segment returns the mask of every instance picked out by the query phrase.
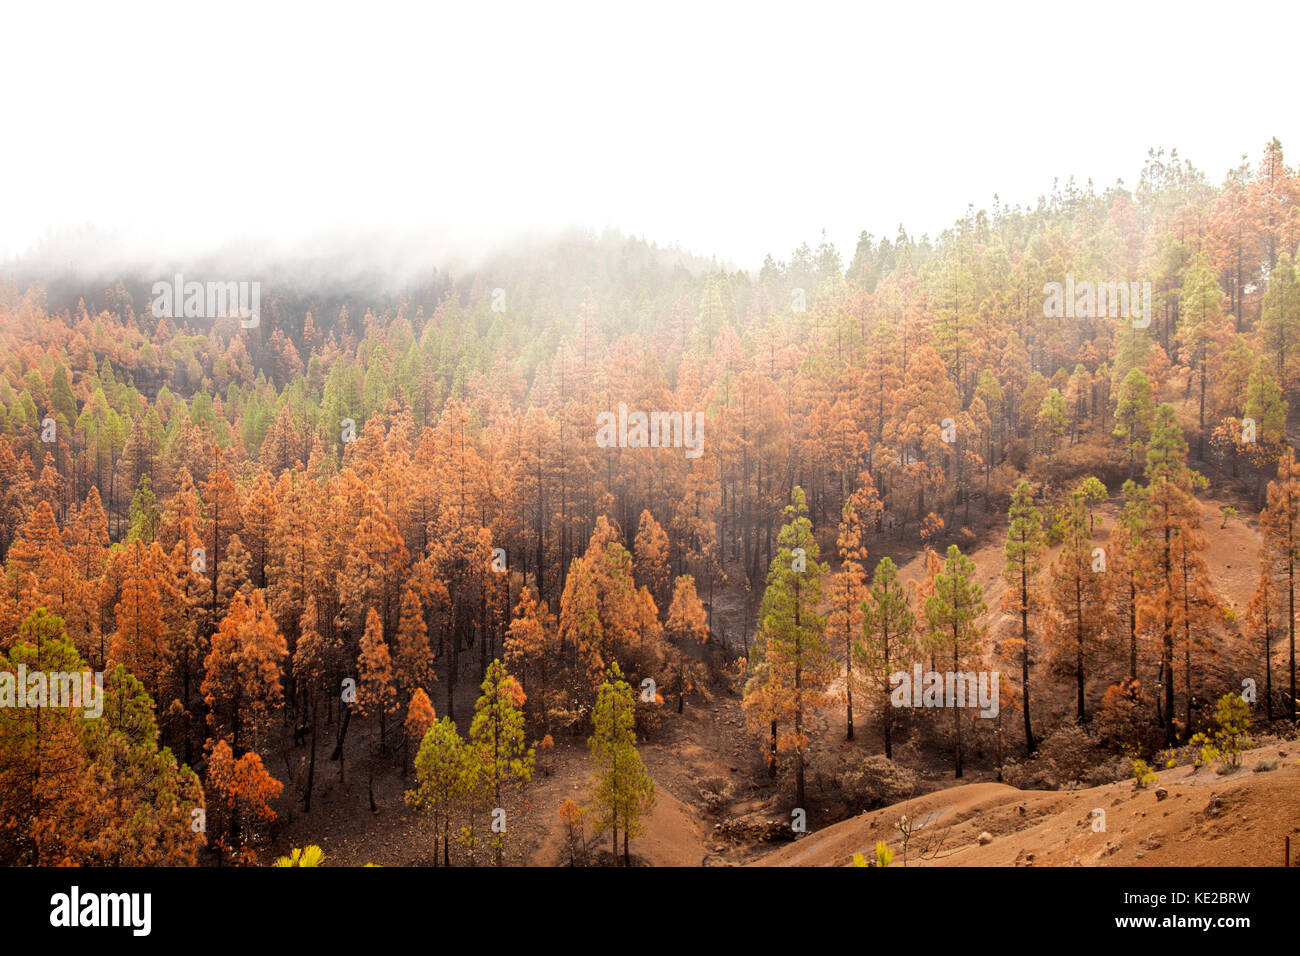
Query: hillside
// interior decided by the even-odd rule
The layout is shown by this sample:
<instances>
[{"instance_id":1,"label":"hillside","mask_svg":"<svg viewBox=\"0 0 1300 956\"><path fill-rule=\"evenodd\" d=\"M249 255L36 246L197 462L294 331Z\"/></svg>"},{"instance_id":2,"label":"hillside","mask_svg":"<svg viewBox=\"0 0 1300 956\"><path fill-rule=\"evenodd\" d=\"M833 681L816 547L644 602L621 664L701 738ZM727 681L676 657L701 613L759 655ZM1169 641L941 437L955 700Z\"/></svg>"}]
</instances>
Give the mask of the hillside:
<instances>
[{"instance_id":1,"label":"hillside","mask_svg":"<svg viewBox=\"0 0 1300 956\"><path fill-rule=\"evenodd\" d=\"M1125 773L1125 752L1162 765L1240 701L1255 728L1294 714L1300 523L1300 463L1291 444L1300 396L1300 177L1275 139L1220 186L1171 153L1149 152L1137 188L1062 185L1035 207L971 208L939 236L861 237L843 256L828 237L750 272L617 232L568 231L475 257L428 262L429 248L275 254L255 244L237 254L115 265L76 243L46 272L39 252L0 268L0 674L11 688L44 657L96 676L140 725L68 708L55 728L24 710L0 731L0 804L16 822L0 863L260 865L312 844L333 864L737 865L765 857L799 818L814 832L887 804L1000 783L1031 790L1108 785ZM897 673L980 689L980 706L940 694L890 702ZM54 766L26 740L61 734L76 759ZM105 828L80 808L104 804L100 779L122 795ZM30 779L56 780L61 802L28 798Z\"/></svg>"},{"instance_id":2,"label":"hillside","mask_svg":"<svg viewBox=\"0 0 1300 956\"><path fill-rule=\"evenodd\" d=\"M873 858L875 842L885 839L896 854L893 866L903 862L897 822L902 816L923 823L912 836L912 846L926 845L927 855L908 859L908 866L1277 866L1284 860L1284 840L1290 835L1294 863L1300 843L1300 745L1271 743L1242 753L1242 767L1230 775L1219 775L1214 769L1183 766L1157 773L1158 781L1139 791L1131 781L1072 791L1027 791L996 783L967 784L909 800L826 827L770 853L754 864L762 866L849 866L854 853ZM1105 811L1104 831L1094 831L1095 810ZM1276 770L1255 772L1254 766L1274 760L1280 761ZM993 838L981 844L982 833Z\"/></svg>"}]
</instances>

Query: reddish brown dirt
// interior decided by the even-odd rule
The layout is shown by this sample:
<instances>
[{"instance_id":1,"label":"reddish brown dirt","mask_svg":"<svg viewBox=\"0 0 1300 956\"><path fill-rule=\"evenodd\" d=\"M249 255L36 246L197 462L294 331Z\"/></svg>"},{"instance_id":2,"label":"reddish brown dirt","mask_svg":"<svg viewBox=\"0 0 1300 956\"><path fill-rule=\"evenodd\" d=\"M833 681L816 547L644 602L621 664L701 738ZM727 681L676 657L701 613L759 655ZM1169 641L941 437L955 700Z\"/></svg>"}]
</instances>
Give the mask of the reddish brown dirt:
<instances>
[{"instance_id":1,"label":"reddish brown dirt","mask_svg":"<svg viewBox=\"0 0 1300 956\"><path fill-rule=\"evenodd\" d=\"M926 845L927 859L913 850L908 866L1281 866L1285 837L1291 836L1293 866L1300 863L1300 750L1294 742L1266 746L1244 753L1241 770L1222 776L1211 768L1180 767L1157 774L1160 780L1139 791L1131 781L1075 791L1022 791L1002 784L982 783L950 788L850 819L801 838L763 857L759 865L849 866L855 852L872 860L876 841L884 839L896 855L891 865L904 863L900 835L894 826L901 817L936 818L911 836L912 847ZM1260 760L1279 759L1279 769L1261 773L1251 770ZM986 832L992 839L982 846L978 838ZM1104 822L1105 830L1094 829L1094 821Z\"/></svg>"}]
</instances>

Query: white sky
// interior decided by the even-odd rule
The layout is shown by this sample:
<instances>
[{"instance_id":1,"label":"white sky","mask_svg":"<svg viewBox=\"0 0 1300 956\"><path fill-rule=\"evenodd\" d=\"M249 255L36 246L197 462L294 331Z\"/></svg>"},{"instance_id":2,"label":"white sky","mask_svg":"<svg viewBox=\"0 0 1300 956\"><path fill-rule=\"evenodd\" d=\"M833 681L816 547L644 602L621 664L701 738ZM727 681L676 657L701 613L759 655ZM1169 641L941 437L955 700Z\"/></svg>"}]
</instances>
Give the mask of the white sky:
<instances>
[{"instance_id":1,"label":"white sky","mask_svg":"<svg viewBox=\"0 0 1300 956\"><path fill-rule=\"evenodd\" d=\"M125 233L162 255L255 236L293 244L315 233L414 229L467 245L539 226L607 226L756 268L767 251L781 259L825 229L847 262L861 229L893 238L900 221L914 234L940 232L971 203L1033 203L1058 177L1134 186L1148 146L1174 146L1218 183L1245 151L1253 162L1273 134L1300 160L1295 51L1300 2L958 3L668 3L390 5L376 2L280 7L264 2L203 5L10 3L1 19L0 256L20 253L51 230L88 224Z\"/></svg>"}]
</instances>

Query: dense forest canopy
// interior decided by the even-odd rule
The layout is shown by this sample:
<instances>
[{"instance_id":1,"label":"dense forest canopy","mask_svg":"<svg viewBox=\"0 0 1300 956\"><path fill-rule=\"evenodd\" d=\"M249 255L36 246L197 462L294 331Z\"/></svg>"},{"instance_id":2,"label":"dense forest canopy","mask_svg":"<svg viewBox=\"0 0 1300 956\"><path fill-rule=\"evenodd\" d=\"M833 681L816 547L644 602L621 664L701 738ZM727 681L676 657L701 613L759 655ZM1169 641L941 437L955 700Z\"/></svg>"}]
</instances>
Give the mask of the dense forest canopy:
<instances>
[{"instance_id":1,"label":"dense forest canopy","mask_svg":"<svg viewBox=\"0 0 1300 956\"><path fill-rule=\"evenodd\" d=\"M930 755L998 775L1066 723L1111 755L1183 746L1215 719L1211 701L1257 679L1259 716L1295 719L1296 570L1300 567L1300 477L1289 414L1300 390L1300 179L1276 139L1217 183L1173 152L1151 151L1135 188L1059 186L1032 208L970 209L938 237L862 235L851 253L824 240L749 272L617 234L568 233L491 253L461 270L431 263L394 274L345 254L276 262L235 255L87 273L32 257L8 264L0 292L0 666L106 672L107 717L99 723L67 708L38 726L20 709L0 714L4 863L252 861L290 797L309 819L324 763L362 762L371 810L385 774L409 777L406 804L430 820L435 859L507 857L509 840L490 823L565 740L588 738L596 782L590 807L558 806L569 832L612 833L612 857L626 861L656 792L635 748L696 699L743 698L747 751L801 808L819 743L842 732L888 759L904 737ZM905 720L888 705L890 673L916 664L1000 670L1001 719L984 720L974 708ZM154 283L191 280L259 282L258 320L156 315ZM1204 560L1220 516L1205 521L1208 495L1260 535L1255 594L1222 594ZM597 440L597 422L618 408L702 416L703 454ZM1149 290L1149 316L1078 298L1065 313L1044 306L1051 286ZM970 555L993 544L1003 601L987 601Z\"/></svg>"}]
</instances>

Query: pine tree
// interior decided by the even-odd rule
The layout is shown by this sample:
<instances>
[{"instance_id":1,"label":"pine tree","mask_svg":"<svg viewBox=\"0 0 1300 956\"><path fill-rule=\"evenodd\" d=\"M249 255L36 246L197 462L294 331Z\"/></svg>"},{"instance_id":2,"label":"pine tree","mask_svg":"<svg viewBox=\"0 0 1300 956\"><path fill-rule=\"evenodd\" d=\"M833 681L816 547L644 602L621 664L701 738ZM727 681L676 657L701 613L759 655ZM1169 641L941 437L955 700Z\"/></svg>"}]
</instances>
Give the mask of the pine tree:
<instances>
[{"instance_id":1,"label":"pine tree","mask_svg":"<svg viewBox=\"0 0 1300 956\"><path fill-rule=\"evenodd\" d=\"M93 831L99 800L81 741L84 713L69 705L55 706L46 694L27 697L25 707L16 707L16 694L27 695L33 684L19 685L17 679L20 666L30 672L80 674L82 667L73 645L66 638L62 620L39 609L23 620L20 639L6 658L0 654L0 792L1 827L0 862L9 865L45 865L82 859L92 848L97 838Z\"/></svg>"},{"instance_id":2,"label":"pine tree","mask_svg":"<svg viewBox=\"0 0 1300 956\"><path fill-rule=\"evenodd\" d=\"M706 614L695 589L693 576L683 575L675 579L671 604L665 626L666 633L676 646L678 661L677 689L678 693L678 713L683 713L684 696L689 686L695 683L688 675L688 661L692 644L699 646L704 645L710 637Z\"/></svg>"},{"instance_id":3,"label":"pine tree","mask_svg":"<svg viewBox=\"0 0 1300 956\"><path fill-rule=\"evenodd\" d=\"M796 807L804 807L806 755L808 742L806 721L814 711L827 705L826 688L834 677L835 665L826 641L824 620L817 612L822 593L821 580L827 568L818 561L818 547L808 518L804 491L796 485L786 512L787 522L778 534L778 551L772 560L760 615L769 675L767 684L773 713L784 727L777 737L777 752L793 755Z\"/></svg>"},{"instance_id":4,"label":"pine tree","mask_svg":"<svg viewBox=\"0 0 1300 956\"><path fill-rule=\"evenodd\" d=\"M1174 711L1174 682L1173 663L1179 607L1179 596L1175 557L1178 536L1195 528L1199 522L1200 507L1193 492L1205 484L1204 479L1186 464L1187 449L1173 405L1163 404L1158 409L1148 450L1146 474L1149 483L1143 498L1146 505L1145 525L1152 541L1147 590L1143 600L1144 616L1157 630L1161 649L1159 683L1164 695L1161 715L1168 745L1175 744L1177 733Z\"/></svg>"},{"instance_id":5,"label":"pine tree","mask_svg":"<svg viewBox=\"0 0 1300 956\"><path fill-rule=\"evenodd\" d=\"M238 533L230 535L225 547L225 552L217 582L217 608L228 608L236 592L242 593L247 600L253 588L250 572L251 559Z\"/></svg>"},{"instance_id":6,"label":"pine tree","mask_svg":"<svg viewBox=\"0 0 1300 956\"><path fill-rule=\"evenodd\" d=\"M105 674L102 718L84 721L83 745L94 769L90 775L101 792L99 806L105 812L91 823L98 835L98 861L115 866L193 865L204 836L193 831L193 810L203 805L202 787L196 775L187 766L179 764L168 748L159 746L159 729L154 717L154 704L139 681L120 666Z\"/></svg>"},{"instance_id":7,"label":"pine tree","mask_svg":"<svg viewBox=\"0 0 1300 956\"><path fill-rule=\"evenodd\" d=\"M38 574L42 555L48 550L62 548L62 537L50 503L42 498L35 506L9 551L9 559L20 574Z\"/></svg>"},{"instance_id":8,"label":"pine tree","mask_svg":"<svg viewBox=\"0 0 1300 956\"><path fill-rule=\"evenodd\" d=\"M1271 725L1274 718L1273 711L1272 663L1275 626L1279 616L1277 604L1278 592L1269 561L1261 554L1260 571L1257 587L1247 610L1247 621L1262 639L1265 676L1265 704L1267 719Z\"/></svg>"},{"instance_id":9,"label":"pine tree","mask_svg":"<svg viewBox=\"0 0 1300 956\"><path fill-rule=\"evenodd\" d=\"M148 474L141 476L140 482L132 498L129 509L130 529L129 538L151 544L157 533L161 521L156 497Z\"/></svg>"},{"instance_id":10,"label":"pine tree","mask_svg":"<svg viewBox=\"0 0 1300 956\"><path fill-rule=\"evenodd\" d=\"M1261 328L1264 340L1276 356L1276 378L1284 389L1293 379L1293 346L1300 338L1300 279L1291 257L1287 252L1280 252L1270 274L1262 305Z\"/></svg>"},{"instance_id":11,"label":"pine tree","mask_svg":"<svg viewBox=\"0 0 1300 956\"><path fill-rule=\"evenodd\" d=\"M249 555L249 572L253 586L261 588L267 585L267 571L278 507L278 503L266 471L259 471L244 507L241 534L241 539Z\"/></svg>"},{"instance_id":12,"label":"pine tree","mask_svg":"<svg viewBox=\"0 0 1300 956\"><path fill-rule=\"evenodd\" d=\"M1279 461L1287 443L1286 423L1289 403L1284 399L1281 387L1269 371L1267 360L1260 356L1251 372L1247 383L1243 417L1255 423L1254 441L1247 444L1248 457L1256 467L1265 468L1272 467Z\"/></svg>"},{"instance_id":13,"label":"pine tree","mask_svg":"<svg viewBox=\"0 0 1300 956\"><path fill-rule=\"evenodd\" d=\"M327 639L318 631L318 619L314 601L309 601L299 626L299 635L292 661L292 671L298 693L307 711L310 740L306 785L304 789L303 812L309 812L314 783L320 712L328 697L337 685L336 680L342 665L343 649L340 641Z\"/></svg>"},{"instance_id":14,"label":"pine tree","mask_svg":"<svg viewBox=\"0 0 1300 956\"><path fill-rule=\"evenodd\" d=\"M854 739L853 687L855 680L853 670L855 645L862 635L864 604L868 594L865 567L867 549L863 541L864 532L862 519L857 510L858 503L851 498L844 504L837 542L841 559L841 569L831 578L830 595L831 612L827 621L827 638L843 647L846 714L846 739Z\"/></svg>"},{"instance_id":15,"label":"pine tree","mask_svg":"<svg viewBox=\"0 0 1300 956\"><path fill-rule=\"evenodd\" d=\"M471 758L479 765L481 778L493 801L492 814L504 814L503 793L523 787L531 778L534 760L534 750L526 746L523 713L524 694L518 682L508 674L499 660L493 660L480 687L482 692L476 703L469 735ZM494 825L492 842L497 866L503 865L506 829L497 830Z\"/></svg>"},{"instance_id":16,"label":"pine tree","mask_svg":"<svg viewBox=\"0 0 1300 956\"><path fill-rule=\"evenodd\" d=\"M887 758L892 759L892 735L891 676L911 661L915 651L912 638L915 618L894 562L886 556L877 562L868 597L864 600L862 610L862 640L854 649L855 659L871 692L878 695L882 718L884 751Z\"/></svg>"},{"instance_id":17,"label":"pine tree","mask_svg":"<svg viewBox=\"0 0 1300 956\"><path fill-rule=\"evenodd\" d=\"M422 688L417 688L411 697L403 725L406 732L407 740L415 740L417 747L431 726L437 721L436 713L428 696Z\"/></svg>"},{"instance_id":18,"label":"pine tree","mask_svg":"<svg viewBox=\"0 0 1300 956\"><path fill-rule=\"evenodd\" d=\"M1194 664L1194 653L1203 652L1215 653L1215 647L1211 636L1220 617L1220 603L1210 583L1208 568L1200 553L1205 544L1204 538L1187 527L1175 540L1175 565L1179 607L1177 618L1181 635L1177 648L1182 651L1185 726L1190 734L1192 723Z\"/></svg>"},{"instance_id":19,"label":"pine tree","mask_svg":"<svg viewBox=\"0 0 1300 956\"><path fill-rule=\"evenodd\" d=\"M7 865L163 866L194 865L201 838L191 830L191 811L204 805L197 778L159 745L154 705L139 682L118 665L103 677L98 709L83 693L68 699L66 683L55 691L53 675L68 674L84 689L92 677L66 635L61 619L37 610L21 623L18 643L0 661L0 829L0 863ZM37 674L48 675L44 690L30 679ZM29 678L24 686L16 681L20 666ZM15 706L16 694L28 695L22 707Z\"/></svg>"},{"instance_id":20,"label":"pine tree","mask_svg":"<svg viewBox=\"0 0 1300 956\"><path fill-rule=\"evenodd\" d=\"M1187 268L1179 297L1181 323L1178 334L1181 347L1196 369L1199 382L1198 458L1203 458L1206 415L1206 397L1211 363L1216 362L1230 333L1225 324L1222 309L1224 296L1207 251L1201 251L1196 254Z\"/></svg>"},{"instance_id":21,"label":"pine tree","mask_svg":"<svg viewBox=\"0 0 1300 956\"><path fill-rule=\"evenodd\" d=\"M422 739L415 763L417 786L404 794L408 805L429 815L432 821L434 837L434 859L437 863L439 839L442 845L442 861L444 866L450 866L451 823L456 807L463 797L466 775L467 750L451 718L443 717L431 725Z\"/></svg>"},{"instance_id":22,"label":"pine tree","mask_svg":"<svg viewBox=\"0 0 1300 956\"><path fill-rule=\"evenodd\" d=\"M377 610L384 628L395 629L400 597L398 590L399 576L408 563L409 555L396 524L385 509L379 496L368 488L364 488L361 515L348 539L346 554L342 568L337 575L341 603L350 626L354 626L367 617L370 610Z\"/></svg>"},{"instance_id":23,"label":"pine tree","mask_svg":"<svg viewBox=\"0 0 1300 956\"><path fill-rule=\"evenodd\" d=\"M1016 614L1020 621L1020 635L1017 642L1021 666L1021 701L1027 754L1032 754L1036 747L1031 718L1030 666L1031 662L1030 617L1040 611L1041 596L1038 580L1046 547L1041 513L1033 504L1033 496L1028 482L1020 481L1014 490L1009 511L1010 521L1004 551L1003 577L1009 587L1003 598L1003 609Z\"/></svg>"},{"instance_id":24,"label":"pine tree","mask_svg":"<svg viewBox=\"0 0 1300 956\"><path fill-rule=\"evenodd\" d=\"M639 582L649 588L657 603L662 606L669 598L668 586L670 577L669 562L669 541L667 535L648 509L642 511L634 546L636 571Z\"/></svg>"},{"instance_id":25,"label":"pine tree","mask_svg":"<svg viewBox=\"0 0 1300 956\"><path fill-rule=\"evenodd\" d=\"M564 582L560 605L559 632L562 653L571 651L574 665L581 666L590 680L605 665L602 651L606 638L601 613L598 581L590 563L584 557L577 557L571 562Z\"/></svg>"},{"instance_id":26,"label":"pine tree","mask_svg":"<svg viewBox=\"0 0 1300 956\"><path fill-rule=\"evenodd\" d=\"M1052 462L1057 445L1070 426L1065 400L1058 389L1050 388L1043 400L1038 411L1036 422L1040 433L1043 437L1049 465Z\"/></svg>"},{"instance_id":27,"label":"pine tree","mask_svg":"<svg viewBox=\"0 0 1300 956\"><path fill-rule=\"evenodd\" d=\"M242 504L236 487L225 466L222 453L214 448L214 465L209 480L202 485L202 496L207 524L207 555L212 587L212 611L214 618L219 607L226 607L217 603L220 593L218 581L226 546L231 535L238 532L242 521Z\"/></svg>"},{"instance_id":28,"label":"pine tree","mask_svg":"<svg viewBox=\"0 0 1300 956\"><path fill-rule=\"evenodd\" d=\"M222 835L213 843L221 855L228 854L240 863L254 862L252 851L247 845L256 834L250 830L258 824L270 824L277 816L269 804L282 793L283 784L270 775L257 752L248 751L236 760L230 745L221 738L213 744L208 763L205 782L210 795L209 806L220 811L222 815L209 822L209 827Z\"/></svg>"},{"instance_id":29,"label":"pine tree","mask_svg":"<svg viewBox=\"0 0 1300 956\"><path fill-rule=\"evenodd\" d=\"M1134 477L1137 459L1145 453L1145 443L1149 437L1155 410L1155 403L1150 383L1145 373L1139 368L1132 368L1125 377L1119 389L1114 416L1116 424L1112 434L1122 441L1128 457L1130 478Z\"/></svg>"},{"instance_id":30,"label":"pine tree","mask_svg":"<svg viewBox=\"0 0 1300 956\"><path fill-rule=\"evenodd\" d=\"M618 859L618 837L621 829L623 835L623 864L630 867L629 839L644 832L645 823L641 818L655 808L655 785L635 748L634 717L635 703L631 686L624 679L618 664L610 664L606 678L600 688L593 716L593 731L589 744L596 781L592 796L595 835L611 831L614 861Z\"/></svg>"},{"instance_id":31,"label":"pine tree","mask_svg":"<svg viewBox=\"0 0 1300 956\"><path fill-rule=\"evenodd\" d=\"M1051 612L1047 634L1052 657L1075 677L1076 719L1082 726L1088 719L1086 704L1086 677L1090 664L1097 660L1107 625L1107 593L1105 585L1108 576L1095 562L1087 503L1087 482L1093 479L1086 479L1073 490L1059 526L1063 546L1052 566L1050 592Z\"/></svg>"},{"instance_id":32,"label":"pine tree","mask_svg":"<svg viewBox=\"0 0 1300 956\"><path fill-rule=\"evenodd\" d=\"M271 535L267 574L267 600L281 629L287 633L298 629L298 623L318 592L325 577L326 555L321 553L325 544L319 532L318 522L321 511L316 482L299 479L293 482L277 512Z\"/></svg>"},{"instance_id":33,"label":"pine tree","mask_svg":"<svg viewBox=\"0 0 1300 956\"><path fill-rule=\"evenodd\" d=\"M205 675L201 689L209 709L208 722L215 737L227 740L233 752L241 754L255 745L259 736L268 726L271 712L282 703L281 665L288 653L285 641L267 610L261 591L254 590L250 601L237 591L229 611L212 639L209 652L204 662Z\"/></svg>"},{"instance_id":34,"label":"pine tree","mask_svg":"<svg viewBox=\"0 0 1300 956\"><path fill-rule=\"evenodd\" d=\"M409 702L417 690L431 687L436 678L434 670L434 656L429 644L423 609L419 598L414 589L408 587L403 593L396 643L395 679L400 701Z\"/></svg>"},{"instance_id":35,"label":"pine tree","mask_svg":"<svg viewBox=\"0 0 1300 956\"><path fill-rule=\"evenodd\" d=\"M1260 528L1263 539L1262 556L1279 584L1280 602L1284 608L1289 651L1289 677L1288 712L1292 720L1296 721L1296 660L1297 592L1300 587L1300 465L1293 450L1288 449L1279 463L1277 478L1269 483L1267 493L1267 507L1260 519Z\"/></svg>"},{"instance_id":36,"label":"pine tree","mask_svg":"<svg viewBox=\"0 0 1300 956\"><path fill-rule=\"evenodd\" d=\"M1115 576L1116 583L1111 589L1112 617L1118 621L1127 640L1128 656L1128 681L1138 681L1139 631L1140 589L1150 572L1151 540L1147 527L1148 511L1146 488L1129 479L1123 484L1122 493L1124 501L1109 541L1108 571Z\"/></svg>"},{"instance_id":37,"label":"pine tree","mask_svg":"<svg viewBox=\"0 0 1300 956\"><path fill-rule=\"evenodd\" d=\"M972 560L962 554L956 545L950 545L942 569L934 579L934 590L925 603L926 618L929 626L928 642L933 654L946 662L950 659L953 673L961 672L963 662L980 651L983 628L978 622L988 609L983 600L983 589L974 579L975 566ZM955 745L955 778L960 779L963 772L963 752L961 730L961 708L952 704Z\"/></svg>"},{"instance_id":38,"label":"pine tree","mask_svg":"<svg viewBox=\"0 0 1300 956\"><path fill-rule=\"evenodd\" d=\"M556 621L545 601L536 600L530 588L524 586L515 612L516 616L510 623L504 645L505 660L511 671L518 674L528 700L533 701L534 718L541 722L547 733L550 729L548 716L549 678L557 664L560 652Z\"/></svg>"},{"instance_id":39,"label":"pine tree","mask_svg":"<svg viewBox=\"0 0 1300 956\"><path fill-rule=\"evenodd\" d=\"M166 666L166 638L158 578L162 571L157 562L157 547L137 538L128 545L120 599L115 608L117 627L109 654L111 663L119 663L144 682L146 691L158 700Z\"/></svg>"},{"instance_id":40,"label":"pine tree","mask_svg":"<svg viewBox=\"0 0 1300 956\"><path fill-rule=\"evenodd\" d=\"M357 664L358 672L356 707L358 714L371 721L368 791L371 812L376 812L373 783L375 758L374 747L374 724L378 724L380 753L385 751L386 716L397 707L391 656L383 635L383 624L377 611L372 607L368 611Z\"/></svg>"}]
</instances>

